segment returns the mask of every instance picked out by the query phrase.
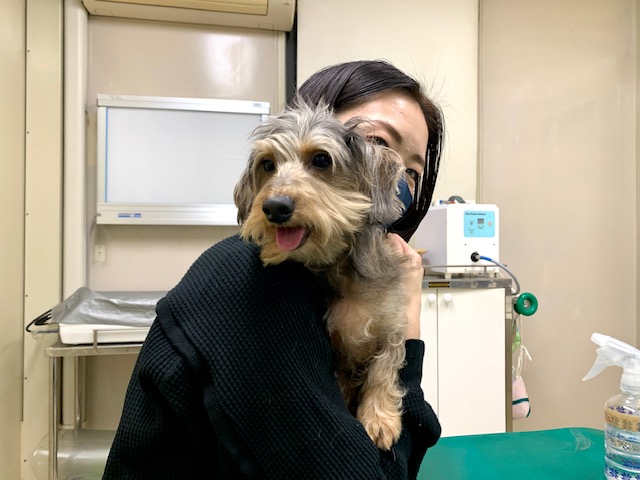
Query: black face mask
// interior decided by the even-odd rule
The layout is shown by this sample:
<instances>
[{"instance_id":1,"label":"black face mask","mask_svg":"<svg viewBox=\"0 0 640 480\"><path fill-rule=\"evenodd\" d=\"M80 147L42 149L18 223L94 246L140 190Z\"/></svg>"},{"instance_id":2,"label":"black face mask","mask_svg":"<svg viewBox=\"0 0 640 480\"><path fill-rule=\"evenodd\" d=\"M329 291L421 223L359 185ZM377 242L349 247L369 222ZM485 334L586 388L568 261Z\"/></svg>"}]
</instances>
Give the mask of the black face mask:
<instances>
[{"instance_id":1,"label":"black face mask","mask_svg":"<svg viewBox=\"0 0 640 480\"><path fill-rule=\"evenodd\" d=\"M410 206L413 202L413 197L410 190L408 182L404 176L399 179L398 185L398 191L397 195L403 205L401 217L406 213Z\"/></svg>"},{"instance_id":2,"label":"black face mask","mask_svg":"<svg viewBox=\"0 0 640 480\"><path fill-rule=\"evenodd\" d=\"M397 198L401 201L402 205L401 213L400 217L390 224L386 225L385 228L388 229L403 217L413 202L413 197L411 193L409 185L407 181L403 175L398 182L398 187Z\"/></svg>"}]
</instances>

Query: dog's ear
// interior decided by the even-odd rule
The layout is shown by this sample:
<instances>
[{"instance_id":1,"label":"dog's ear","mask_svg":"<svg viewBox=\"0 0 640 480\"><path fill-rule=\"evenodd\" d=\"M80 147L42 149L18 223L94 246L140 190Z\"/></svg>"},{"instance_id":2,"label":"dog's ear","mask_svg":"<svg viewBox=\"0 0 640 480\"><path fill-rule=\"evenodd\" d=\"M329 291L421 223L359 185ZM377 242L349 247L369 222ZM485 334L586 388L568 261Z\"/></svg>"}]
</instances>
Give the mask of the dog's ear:
<instances>
[{"instance_id":1,"label":"dog's ear","mask_svg":"<svg viewBox=\"0 0 640 480\"><path fill-rule=\"evenodd\" d=\"M368 215L368 223L380 225L389 225L401 217L402 210L402 204L397 195L398 191L398 183L404 172L403 162L396 152L387 147L370 143L356 131L357 123L348 124L344 140L353 157L352 167L357 170L357 176L359 180L358 189L371 199L372 205Z\"/></svg>"},{"instance_id":2,"label":"dog's ear","mask_svg":"<svg viewBox=\"0 0 640 480\"><path fill-rule=\"evenodd\" d=\"M402 203L398 196L399 188L399 182L404 173L405 168L402 160L395 151L387 147L375 145L367 143L367 165L370 170L372 182L372 205L369 221L374 224L379 224L385 226L391 225L402 216Z\"/></svg>"},{"instance_id":3,"label":"dog's ear","mask_svg":"<svg viewBox=\"0 0 640 480\"><path fill-rule=\"evenodd\" d=\"M364 145L362 143L364 140L361 135L357 134L353 130L349 129L344 137L344 141L346 145L350 151L353 157L362 156L362 150L364 149Z\"/></svg>"},{"instance_id":4,"label":"dog's ear","mask_svg":"<svg viewBox=\"0 0 640 480\"><path fill-rule=\"evenodd\" d=\"M237 221L240 226L247 218L253 202L253 188L252 183L253 159L250 158L239 180L235 186L233 194L235 204L238 209Z\"/></svg>"}]
</instances>

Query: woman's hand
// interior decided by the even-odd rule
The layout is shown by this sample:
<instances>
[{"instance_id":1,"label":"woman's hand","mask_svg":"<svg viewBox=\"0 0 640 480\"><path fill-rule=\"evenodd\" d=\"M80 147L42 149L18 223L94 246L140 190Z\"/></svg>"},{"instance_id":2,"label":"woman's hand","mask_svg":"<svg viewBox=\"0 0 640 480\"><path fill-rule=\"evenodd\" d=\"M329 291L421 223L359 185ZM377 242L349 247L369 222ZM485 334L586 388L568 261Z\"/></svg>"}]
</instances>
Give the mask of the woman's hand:
<instances>
[{"instance_id":1,"label":"woman's hand","mask_svg":"<svg viewBox=\"0 0 640 480\"><path fill-rule=\"evenodd\" d=\"M406 260L405 264L404 289L407 298L406 311L408 322L406 334L406 339L420 339L420 316L421 304L422 282L424 274L421 256L414 250L398 235L394 233L388 233L388 238L393 241L394 245Z\"/></svg>"}]
</instances>

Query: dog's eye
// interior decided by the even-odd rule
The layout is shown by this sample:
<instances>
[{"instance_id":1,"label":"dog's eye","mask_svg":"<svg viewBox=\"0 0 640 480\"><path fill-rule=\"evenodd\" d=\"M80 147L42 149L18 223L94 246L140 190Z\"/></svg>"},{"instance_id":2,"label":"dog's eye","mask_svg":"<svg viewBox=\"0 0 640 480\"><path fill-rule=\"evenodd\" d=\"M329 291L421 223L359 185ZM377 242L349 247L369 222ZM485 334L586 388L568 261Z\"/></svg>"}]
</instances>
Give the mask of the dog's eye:
<instances>
[{"instance_id":1,"label":"dog's eye","mask_svg":"<svg viewBox=\"0 0 640 480\"><path fill-rule=\"evenodd\" d=\"M270 159L263 159L261 162L261 166L264 171L266 172L270 172L274 170L275 170L275 166L274 162Z\"/></svg>"},{"instance_id":2,"label":"dog's eye","mask_svg":"<svg viewBox=\"0 0 640 480\"><path fill-rule=\"evenodd\" d=\"M332 161L331 156L325 152L319 152L315 153L312 159L312 165L317 168L322 169L327 169L331 165Z\"/></svg>"}]
</instances>

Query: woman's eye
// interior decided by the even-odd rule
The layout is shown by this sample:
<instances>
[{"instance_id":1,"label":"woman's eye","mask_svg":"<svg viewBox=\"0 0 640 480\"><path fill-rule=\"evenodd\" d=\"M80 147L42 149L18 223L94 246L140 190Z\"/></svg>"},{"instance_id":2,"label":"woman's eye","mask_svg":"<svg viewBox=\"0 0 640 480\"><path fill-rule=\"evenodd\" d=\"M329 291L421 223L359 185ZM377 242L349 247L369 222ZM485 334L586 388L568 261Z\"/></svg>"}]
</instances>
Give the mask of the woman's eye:
<instances>
[{"instance_id":1,"label":"woman's eye","mask_svg":"<svg viewBox=\"0 0 640 480\"><path fill-rule=\"evenodd\" d=\"M414 182L418 182L419 178L420 178L420 174L416 171L412 169L409 168L405 170L405 172L409 178L411 178Z\"/></svg>"},{"instance_id":2,"label":"woman's eye","mask_svg":"<svg viewBox=\"0 0 640 480\"><path fill-rule=\"evenodd\" d=\"M378 136L370 136L366 138L372 143L376 145L387 147L389 147L389 146L388 142L384 139Z\"/></svg>"},{"instance_id":3,"label":"woman's eye","mask_svg":"<svg viewBox=\"0 0 640 480\"><path fill-rule=\"evenodd\" d=\"M315 167L324 170L331 166L332 161L331 157L328 153L324 152L318 152L313 155L311 163Z\"/></svg>"},{"instance_id":4,"label":"woman's eye","mask_svg":"<svg viewBox=\"0 0 640 480\"><path fill-rule=\"evenodd\" d=\"M275 170L275 166L274 162L270 159L263 159L261 162L261 166L264 171L266 172L270 172L274 170Z\"/></svg>"}]
</instances>

